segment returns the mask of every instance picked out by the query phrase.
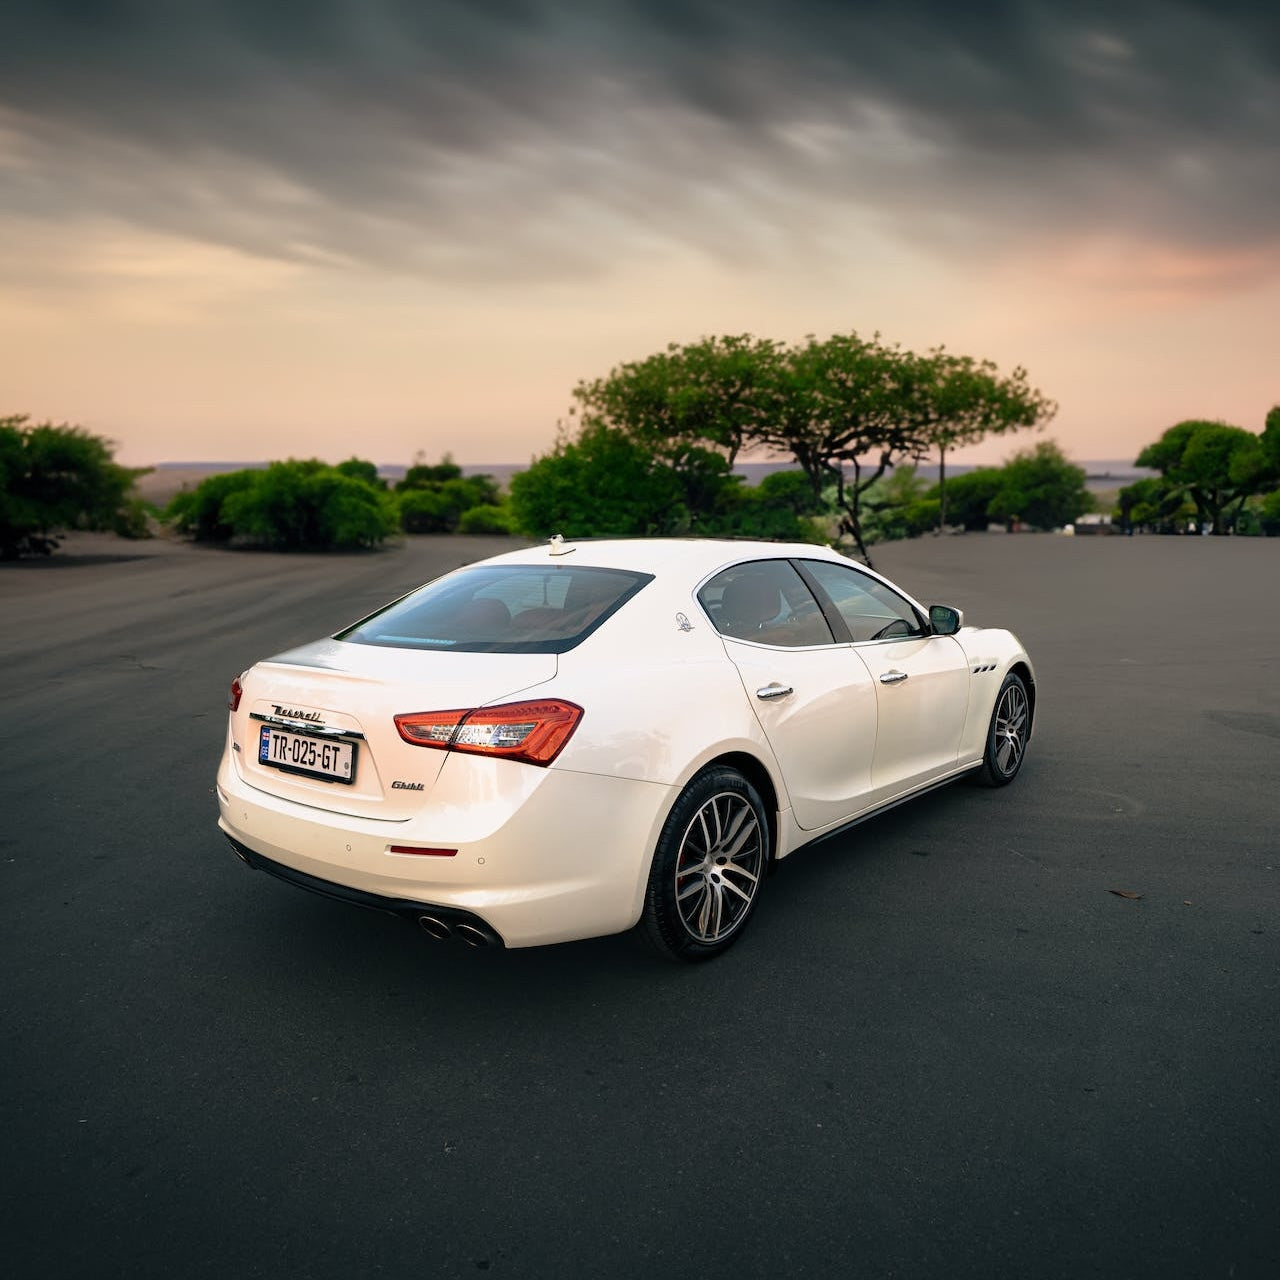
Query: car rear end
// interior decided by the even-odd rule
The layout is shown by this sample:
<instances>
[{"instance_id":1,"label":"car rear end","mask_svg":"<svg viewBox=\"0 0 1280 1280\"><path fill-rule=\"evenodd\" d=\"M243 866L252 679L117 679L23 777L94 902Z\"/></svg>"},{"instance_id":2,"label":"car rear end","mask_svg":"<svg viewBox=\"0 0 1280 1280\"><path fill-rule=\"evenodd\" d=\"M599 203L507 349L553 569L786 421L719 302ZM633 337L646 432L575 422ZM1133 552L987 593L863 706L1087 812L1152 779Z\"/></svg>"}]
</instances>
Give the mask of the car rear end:
<instances>
[{"instance_id":1,"label":"car rear end","mask_svg":"<svg viewBox=\"0 0 1280 1280\"><path fill-rule=\"evenodd\" d=\"M517 946L618 931L633 924L647 849L671 799L670 788L648 781L564 768L559 757L574 735L590 733L592 712L556 693L561 654L580 645L647 584L648 575L546 565L462 570L335 636L258 664L233 682L227 744L218 776L219 824L245 862L310 890L417 919L432 936Z\"/></svg>"}]
</instances>

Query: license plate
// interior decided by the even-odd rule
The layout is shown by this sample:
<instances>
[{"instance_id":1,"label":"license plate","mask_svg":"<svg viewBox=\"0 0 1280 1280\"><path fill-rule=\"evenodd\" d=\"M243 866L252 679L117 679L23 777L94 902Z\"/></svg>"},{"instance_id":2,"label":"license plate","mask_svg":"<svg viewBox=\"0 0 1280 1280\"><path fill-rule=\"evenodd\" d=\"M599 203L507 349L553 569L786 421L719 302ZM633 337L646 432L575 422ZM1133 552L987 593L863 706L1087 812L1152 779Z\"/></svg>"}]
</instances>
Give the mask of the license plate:
<instances>
[{"instance_id":1,"label":"license plate","mask_svg":"<svg viewBox=\"0 0 1280 1280\"><path fill-rule=\"evenodd\" d=\"M327 739L263 725L260 732L259 760L262 764L301 774L349 784L354 781L356 758L356 744Z\"/></svg>"}]
</instances>

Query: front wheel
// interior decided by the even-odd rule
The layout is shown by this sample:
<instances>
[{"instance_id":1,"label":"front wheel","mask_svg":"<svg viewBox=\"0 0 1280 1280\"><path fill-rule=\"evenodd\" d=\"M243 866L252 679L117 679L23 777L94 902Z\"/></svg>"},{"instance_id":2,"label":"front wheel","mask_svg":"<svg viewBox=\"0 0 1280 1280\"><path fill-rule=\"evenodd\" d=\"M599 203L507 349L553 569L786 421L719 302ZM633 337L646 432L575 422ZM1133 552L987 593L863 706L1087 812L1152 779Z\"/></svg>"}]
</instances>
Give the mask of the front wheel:
<instances>
[{"instance_id":1,"label":"front wheel","mask_svg":"<svg viewBox=\"0 0 1280 1280\"><path fill-rule=\"evenodd\" d=\"M698 775L678 798L660 834L650 872L641 922L642 932L656 949L671 958L690 961L706 960L726 950L742 933L755 906L769 861L770 835L763 804L751 782L733 768L717 767Z\"/></svg>"},{"instance_id":2,"label":"front wheel","mask_svg":"<svg viewBox=\"0 0 1280 1280\"><path fill-rule=\"evenodd\" d=\"M1010 673L1005 679L999 691L989 728L982 768L978 775L979 781L991 787L1003 786L1013 781L1022 765L1030 729L1030 705L1026 686L1018 674Z\"/></svg>"}]
</instances>

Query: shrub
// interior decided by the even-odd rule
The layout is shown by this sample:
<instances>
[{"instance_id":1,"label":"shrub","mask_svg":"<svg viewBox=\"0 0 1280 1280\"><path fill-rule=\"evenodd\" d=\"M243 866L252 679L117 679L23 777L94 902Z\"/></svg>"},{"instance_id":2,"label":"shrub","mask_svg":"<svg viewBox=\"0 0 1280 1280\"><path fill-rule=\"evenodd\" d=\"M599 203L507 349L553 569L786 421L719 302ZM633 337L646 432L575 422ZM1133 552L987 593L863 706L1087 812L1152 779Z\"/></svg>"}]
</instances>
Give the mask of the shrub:
<instances>
[{"instance_id":1,"label":"shrub","mask_svg":"<svg viewBox=\"0 0 1280 1280\"><path fill-rule=\"evenodd\" d=\"M0 418L0 558L12 559L24 554L47 554L57 547L61 532L68 529L114 529L129 501L133 483L146 469L133 470L114 464L112 443L76 426L43 423L28 427L25 414Z\"/></svg>"},{"instance_id":2,"label":"shrub","mask_svg":"<svg viewBox=\"0 0 1280 1280\"><path fill-rule=\"evenodd\" d=\"M824 510L822 499L815 499L809 478L801 471L787 470L769 473L754 487L747 486L735 477L721 488L714 511L697 523L697 531L708 535L757 538L796 542L825 542L825 532L817 518Z\"/></svg>"},{"instance_id":3,"label":"shrub","mask_svg":"<svg viewBox=\"0 0 1280 1280\"><path fill-rule=\"evenodd\" d=\"M209 477L190 493L180 494L168 508L177 527L201 540L226 541L235 538L256 545L283 550L328 550L365 548L378 545L396 530L396 513L393 500L385 490L316 460L275 462L263 470L246 470Z\"/></svg>"},{"instance_id":4,"label":"shrub","mask_svg":"<svg viewBox=\"0 0 1280 1280\"><path fill-rule=\"evenodd\" d=\"M510 505L516 529L532 538L544 537L559 533L570 539L595 536L647 536L688 531L689 519L681 478L671 467L654 458L651 451L617 430L589 425L576 440L561 439L552 450L510 479Z\"/></svg>"},{"instance_id":5,"label":"shrub","mask_svg":"<svg viewBox=\"0 0 1280 1280\"><path fill-rule=\"evenodd\" d=\"M195 489L179 493L171 500L163 516L179 531L200 541L229 541L237 531L223 513L224 504L231 495L251 487L260 473L255 470L247 469L213 475L200 482Z\"/></svg>"},{"instance_id":6,"label":"shrub","mask_svg":"<svg viewBox=\"0 0 1280 1280\"><path fill-rule=\"evenodd\" d=\"M513 533L513 522L510 512L505 506L490 504L486 504L473 507L464 512L458 521L457 532L464 534L480 534L507 535Z\"/></svg>"}]
</instances>

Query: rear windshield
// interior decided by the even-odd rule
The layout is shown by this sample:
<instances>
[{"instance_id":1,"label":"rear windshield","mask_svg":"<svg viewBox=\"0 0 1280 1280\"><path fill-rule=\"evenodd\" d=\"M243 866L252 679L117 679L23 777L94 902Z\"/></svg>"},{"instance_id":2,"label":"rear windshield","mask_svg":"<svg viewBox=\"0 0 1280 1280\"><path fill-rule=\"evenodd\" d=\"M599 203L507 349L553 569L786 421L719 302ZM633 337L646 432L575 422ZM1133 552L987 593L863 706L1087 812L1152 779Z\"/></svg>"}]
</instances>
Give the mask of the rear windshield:
<instances>
[{"instance_id":1,"label":"rear windshield","mask_svg":"<svg viewBox=\"0 0 1280 1280\"><path fill-rule=\"evenodd\" d=\"M580 643L652 579L652 575L586 566L493 565L471 568L429 584L338 634L335 639L377 646L459 652L562 653Z\"/></svg>"}]
</instances>

